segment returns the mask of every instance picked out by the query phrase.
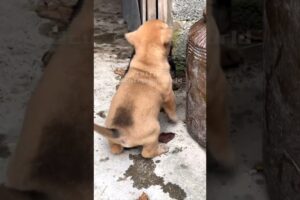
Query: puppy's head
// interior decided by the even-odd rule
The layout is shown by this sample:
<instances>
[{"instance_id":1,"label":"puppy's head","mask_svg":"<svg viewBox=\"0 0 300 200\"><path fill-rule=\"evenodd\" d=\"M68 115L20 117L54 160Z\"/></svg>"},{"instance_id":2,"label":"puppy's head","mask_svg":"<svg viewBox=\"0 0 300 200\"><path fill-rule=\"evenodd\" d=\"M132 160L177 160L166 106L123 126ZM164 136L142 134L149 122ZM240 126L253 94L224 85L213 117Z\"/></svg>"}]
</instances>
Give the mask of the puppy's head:
<instances>
[{"instance_id":1,"label":"puppy's head","mask_svg":"<svg viewBox=\"0 0 300 200\"><path fill-rule=\"evenodd\" d=\"M157 51L161 52L165 55L168 55L170 49L172 38L172 34L173 32L171 28L165 23L159 20L150 20L146 22L135 31L125 34L125 37L129 43L135 47L136 51L143 50L150 52L151 51Z\"/></svg>"}]
</instances>

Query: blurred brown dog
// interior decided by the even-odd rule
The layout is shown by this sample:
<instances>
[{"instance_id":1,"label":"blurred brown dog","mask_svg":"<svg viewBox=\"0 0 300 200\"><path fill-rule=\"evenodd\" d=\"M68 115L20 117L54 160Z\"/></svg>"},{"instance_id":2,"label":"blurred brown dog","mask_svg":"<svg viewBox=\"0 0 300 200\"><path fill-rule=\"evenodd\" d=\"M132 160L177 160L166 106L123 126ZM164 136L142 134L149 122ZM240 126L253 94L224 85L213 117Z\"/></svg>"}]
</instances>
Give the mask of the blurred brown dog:
<instances>
[{"instance_id":1,"label":"blurred brown dog","mask_svg":"<svg viewBox=\"0 0 300 200\"><path fill-rule=\"evenodd\" d=\"M207 92L207 139L208 153L212 155L213 159L224 167L229 168L233 167L234 163L234 155L231 144L230 140L229 117L228 106L229 108L228 97L229 99L228 92L229 92L226 78L224 73L221 67L220 44L220 35L216 24L212 14L212 1L208 1L206 14L207 32Z\"/></svg>"},{"instance_id":2,"label":"blurred brown dog","mask_svg":"<svg viewBox=\"0 0 300 200\"><path fill-rule=\"evenodd\" d=\"M65 35L59 40L59 45L46 68L42 77L28 104L22 130L15 150L9 162L5 187L0 187L1 199L44 200L93 200L93 142L92 138L93 134L93 61L93 1L87 0L83 0L81 9L70 25Z\"/></svg>"},{"instance_id":3,"label":"blurred brown dog","mask_svg":"<svg viewBox=\"0 0 300 200\"><path fill-rule=\"evenodd\" d=\"M143 146L142 156L146 158L151 158L167 152L168 148L163 144L159 143L158 139L160 132L160 125L158 120L158 116L161 108L163 108L171 121L176 122L177 120L175 99L172 87L172 79L170 73L170 67L167 57L169 53L172 36L172 29L166 24L159 20L150 20L139 27L136 31L128 33L125 36L129 43L135 47L135 54L130 64L129 71L122 80L120 85L112 101L107 119L105 124L106 128L100 126L95 124L94 129L103 135L108 139L112 153L117 154L122 152L124 147L128 147Z\"/></svg>"}]
</instances>

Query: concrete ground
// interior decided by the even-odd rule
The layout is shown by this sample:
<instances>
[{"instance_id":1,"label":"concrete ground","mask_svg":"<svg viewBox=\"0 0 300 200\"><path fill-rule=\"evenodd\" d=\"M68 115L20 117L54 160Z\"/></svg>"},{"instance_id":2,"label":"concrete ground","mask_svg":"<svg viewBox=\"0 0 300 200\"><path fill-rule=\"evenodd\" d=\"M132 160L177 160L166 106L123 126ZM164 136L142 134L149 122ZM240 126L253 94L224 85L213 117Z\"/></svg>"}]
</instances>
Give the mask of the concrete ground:
<instances>
[{"instance_id":1,"label":"concrete ground","mask_svg":"<svg viewBox=\"0 0 300 200\"><path fill-rule=\"evenodd\" d=\"M140 155L140 149L133 149L127 150L120 155L113 155L109 152L109 148L107 142L102 136L95 134L94 139L95 143L94 158L95 166L94 170L95 192L95 200L132 200L137 199L144 192L148 194L150 200L163 200L173 199L180 200L184 199L195 200L202 200L206 199L206 153L198 144L193 141L187 132L184 121L185 117L185 92L184 88L180 88L176 93L177 106L180 122L175 125L168 123L165 115L161 114L160 118L161 128L161 132L172 132L176 134L174 139L167 144L169 148L169 152L153 159L143 159ZM96 0L94 10L95 33L94 76L94 114L96 122L103 125L107 114L112 97L116 90L116 86L119 82L120 77L114 73L115 69L120 68L125 69L128 65L130 56L132 49L125 40L123 35L127 32L126 27L121 17L121 6L118 0Z\"/></svg>"},{"instance_id":2,"label":"concrete ground","mask_svg":"<svg viewBox=\"0 0 300 200\"><path fill-rule=\"evenodd\" d=\"M53 42L53 38L44 35L47 31L44 28L48 27L48 31L51 31L51 24L50 20L39 18L34 10L34 1L15 0L13 1L0 1L0 42L1 46L0 51L0 72L1 76L0 83L0 185L4 180L7 161L16 144L21 128L25 110L26 104L42 73L42 63L41 59L44 53L49 49Z\"/></svg>"}]
</instances>

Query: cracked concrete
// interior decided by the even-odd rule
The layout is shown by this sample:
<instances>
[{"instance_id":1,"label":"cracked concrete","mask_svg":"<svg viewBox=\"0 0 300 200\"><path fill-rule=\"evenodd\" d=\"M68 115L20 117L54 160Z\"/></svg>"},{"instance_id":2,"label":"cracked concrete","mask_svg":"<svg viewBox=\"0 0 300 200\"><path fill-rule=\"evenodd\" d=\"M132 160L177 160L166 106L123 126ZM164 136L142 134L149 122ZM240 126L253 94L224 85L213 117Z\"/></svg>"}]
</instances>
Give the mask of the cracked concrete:
<instances>
[{"instance_id":1,"label":"cracked concrete","mask_svg":"<svg viewBox=\"0 0 300 200\"><path fill-rule=\"evenodd\" d=\"M125 150L121 155L115 155L111 154L106 140L101 136L97 134L94 135L94 160L95 164L94 173L94 182L95 200L130 200L137 199L145 191L148 195L150 200L172 199L177 200L185 199L194 200L202 200L206 199L206 153L188 134L184 123L185 115L185 90L183 86L175 92L177 104L177 112L181 121L175 125L168 122L167 117L162 113L160 116L161 132L174 132L176 137L167 144L170 149L168 153L155 158L147 160L141 157L139 148ZM121 1L115 0L96 0L94 4L94 10L95 36L98 40L95 40L94 69L94 117L96 122L104 125L105 117L108 111L111 99L116 90L116 86L119 82L120 77L113 72L117 68L121 68L125 69L128 65L130 56L132 49L122 36L127 32L126 26L121 17Z\"/></svg>"}]
</instances>

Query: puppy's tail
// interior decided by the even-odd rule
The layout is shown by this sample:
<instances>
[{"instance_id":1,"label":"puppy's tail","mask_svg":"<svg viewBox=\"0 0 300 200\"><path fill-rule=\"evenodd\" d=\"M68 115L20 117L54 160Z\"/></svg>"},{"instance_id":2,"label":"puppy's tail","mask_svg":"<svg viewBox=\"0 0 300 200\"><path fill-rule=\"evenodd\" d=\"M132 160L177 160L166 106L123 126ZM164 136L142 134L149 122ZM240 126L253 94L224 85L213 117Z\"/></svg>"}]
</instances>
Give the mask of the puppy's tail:
<instances>
[{"instance_id":1,"label":"puppy's tail","mask_svg":"<svg viewBox=\"0 0 300 200\"><path fill-rule=\"evenodd\" d=\"M120 134L118 130L116 129L111 129L100 126L96 124L94 124L94 130L98 133L99 133L105 137L113 139L116 139L120 137Z\"/></svg>"}]
</instances>

